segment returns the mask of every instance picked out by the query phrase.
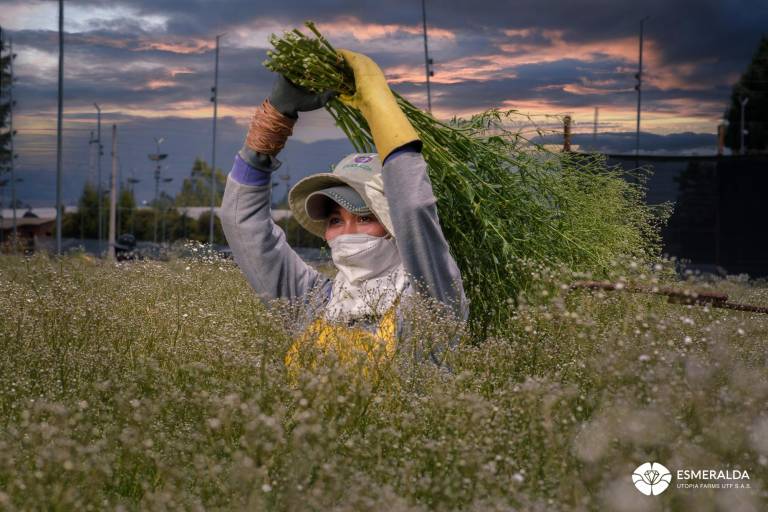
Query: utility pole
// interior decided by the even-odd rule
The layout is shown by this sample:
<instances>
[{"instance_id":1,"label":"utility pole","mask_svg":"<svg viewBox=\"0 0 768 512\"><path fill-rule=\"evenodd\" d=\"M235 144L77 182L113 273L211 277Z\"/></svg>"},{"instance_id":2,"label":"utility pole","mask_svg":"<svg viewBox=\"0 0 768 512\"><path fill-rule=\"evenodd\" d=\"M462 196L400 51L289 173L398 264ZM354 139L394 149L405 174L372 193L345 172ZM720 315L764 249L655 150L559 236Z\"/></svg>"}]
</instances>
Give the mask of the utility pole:
<instances>
[{"instance_id":1,"label":"utility pole","mask_svg":"<svg viewBox=\"0 0 768 512\"><path fill-rule=\"evenodd\" d=\"M427 91L428 111L431 115L431 94L430 77L435 74L431 68L434 60L429 57L428 46L428 39L427 28L426 13L425 0L422 0L422 10L423 32L425 60L426 81Z\"/></svg>"},{"instance_id":2,"label":"utility pole","mask_svg":"<svg viewBox=\"0 0 768 512\"><path fill-rule=\"evenodd\" d=\"M745 136L747 133L745 119L745 108L749 100L749 97L740 97L740 142L739 151L741 155L746 154L745 145Z\"/></svg>"},{"instance_id":3,"label":"utility pole","mask_svg":"<svg viewBox=\"0 0 768 512\"><path fill-rule=\"evenodd\" d=\"M637 90L637 104L636 127L636 157L639 157L640 137L641 102L642 90L643 55L644 23L649 19L648 15L641 20L640 25L639 52L638 71L635 76L637 83L634 88Z\"/></svg>"},{"instance_id":4,"label":"utility pole","mask_svg":"<svg viewBox=\"0 0 768 512\"><path fill-rule=\"evenodd\" d=\"M118 185L117 176L117 127L113 123L112 130L112 150L111 154L112 160L112 171L111 176L110 199L109 221L108 244L108 259L115 260L116 256L115 252L116 232L117 192Z\"/></svg>"},{"instance_id":5,"label":"utility pole","mask_svg":"<svg viewBox=\"0 0 768 512\"><path fill-rule=\"evenodd\" d=\"M156 162L156 166L154 171L155 187L154 205L155 209L154 230L154 243L156 244L158 240L158 225L159 203L158 204L159 196L159 186L161 174L161 161L165 159L169 155L160 153L160 145L164 140L164 138L154 138L156 145L156 153L148 155L149 159Z\"/></svg>"},{"instance_id":6,"label":"utility pole","mask_svg":"<svg viewBox=\"0 0 768 512\"><path fill-rule=\"evenodd\" d=\"M89 161L88 174L87 181L90 181L94 179L95 169L95 160L92 146L96 143L96 139L94 137L94 131L91 131L88 143L89 145Z\"/></svg>"},{"instance_id":7,"label":"utility pole","mask_svg":"<svg viewBox=\"0 0 768 512\"><path fill-rule=\"evenodd\" d=\"M593 151L596 150L597 146L597 139L598 125L599 107L595 107L594 111L593 134Z\"/></svg>"},{"instance_id":8,"label":"utility pole","mask_svg":"<svg viewBox=\"0 0 768 512\"><path fill-rule=\"evenodd\" d=\"M93 145L96 141L93 130L91 131L88 143L88 149L89 161L88 168L87 183L92 183L93 177L95 173L95 161L93 149ZM80 238L82 243L84 239L84 216L85 210L81 208L81 204L78 204L78 214L80 221Z\"/></svg>"},{"instance_id":9,"label":"utility pole","mask_svg":"<svg viewBox=\"0 0 768 512\"><path fill-rule=\"evenodd\" d=\"M219 53L220 39L222 35L216 35L215 63L214 78L214 85L211 89L212 95L211 100L213 103L213 131L211 169L211 194L210 211L209 234L209 243L212 247L214 243L215 210L216 196L216 146L217 124L218 87Z\"/></svg>"},{"instance_id":10,"label":"utility pole","mask_svg":"<svg viewBox=\"0 0 768 512\"><path fill-rule=\"evenodd\" d=\"M10 168L12 219L13 249L15 254L18 240L17 219L17 206L15 168L15 161L17 157L14 147L14 137L16 133L13 127L13 114L15 103L13 98L14 68L13 64L17 54L13 53L12 39L9 38L10 77L9 90L9 116Z\"/></svg>"},{"instance_id":11,"label":"utility pole","mask_svg":"<svg viewBox=\"0 0 768 512\"><path fill-rule=\"evenodd\" d=\"M726 127L727 120L723 120L717 127L718 133L717 156L722 156L724 152L725 139Z\"/></svg>"},{"instance_id":12,"label":"utility pole","mask_svg":"<svg viewBox=\"0 0 768 512\"><path fill-rule=\"evenodd\" d=\"M563 152L571 152L571 125L572 119L570 115L566 115L563 120L564 128L564 139Z\"/></svg>"},{"instance_id":13,"label":"utility pole","mask_svg":"<svg viewBox=\"0 0 768 512\"><path fill-rule=\"evenodd\" d=\"M98 254L101 255L102 249L103 227L102 202L102 189L101 158L103 154L103 148L101 138L101 111L100 107L97 103L93 103L97 111L97 137L96 141L97 147L97 215L98 217L97 222Z\"/></svg>"},{"instance_id":14,"label":"utility pole","mask_svg":"<svg viewBox=\"0 0 768 512\"><path fill-rule=\"evenodd\" d=\"M64 64L63 41L64 9L63 0L59 0L59 17L58 21L59 37L58 88L57 115L57 162L56 185L56 240L57 254L62 255L62 219L63 215L62 194L62 168L63 164L62 143L63 96L63 70Z\"/></svg>"}]
</instances>

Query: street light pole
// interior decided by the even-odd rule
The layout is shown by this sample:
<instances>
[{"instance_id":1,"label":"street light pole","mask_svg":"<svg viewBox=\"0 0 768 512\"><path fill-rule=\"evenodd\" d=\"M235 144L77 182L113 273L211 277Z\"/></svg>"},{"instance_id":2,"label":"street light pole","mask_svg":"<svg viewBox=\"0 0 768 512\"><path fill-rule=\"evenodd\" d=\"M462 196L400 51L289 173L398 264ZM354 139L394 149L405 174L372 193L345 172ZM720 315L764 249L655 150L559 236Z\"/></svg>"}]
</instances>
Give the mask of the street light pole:
<instances>
[{"instance_id":1,"label":"street light pole","mask_svg":"<svg viewBox=\"0 0 768 512\"><path fill-rule=\"evenodd\" d=\"M219 54L220 41L221 35L216 35L215 61L214 80L214 85L211 90L212 94L211 100L213 103L212 155L211 164L211 195L210 210L209 233L209 243L212 247L214 243L214 238L215 216L214 217L216 198L216 147L217 123L218 91Z\"/></svg>"},{"instance_id":2,"label":"street light pole","mask_svg":"<svg viewBox=\"0 0 768 512\"><path fill-rule=\"evenodd\" d=\"M434 73L431 68L433 61L429 56L428 47L428 39L427 30L426 13L425 0L422 0L422 10L423 32L425 63L426 82L427 92L428 112L431 113L431 94L430 77L434 75Z\"/></svg>"},{"instance_id":3,"label":"street light pole","mask_svg":"<svg viewBox=\"0 0 768 512\"><path fill-rule=\"evenodd\" d=\"M117 234L117 218L118 184L117 173L118 169L117 158L117 126L113 123L112 130L112 150L111 154L112 160L112 171L111 176L110 199L109 220L108 243L108 258L114 261L116 258L115 246Z\"/></svg>"},{"instance_id":4,"label":"street light pole","mask_svg":"<svg viewBox=\"0 0 768 512\"><path fill-rule=\"evenodd\" d=\"M740 100L740 143L739 150L740 154L746 154L745 147L746 124L745 121L745 108L749 100L749 97L741 97Z\"/></svg>"},{"instance_id":5,"label":"street light pole","mask_svg":"<svg viewBox=\"0 0 768 512\"><path fill-rule=\"evenodd\" d=\"M10 169L11 190L12 218L13 248L15 254L18 240L17 219L17 207L15 169L15 162L16 156L14 146L14 138L16 133L13 126L13 114L15 103L13 96L14 71L13 66L16 55L13 51L12 39L9 37L10 67L9 100L9 115Z\"/></svg>"},{"instance_id":6,"label":"street light pole","mask_svg":"<svg viewBox=\"0 0 768 512\"><path fill-rule=\"evenodd\" d=\"M101 158L103 153L102 149L101 134L101 111L100 107L97 103L93 103L97 111L97 137L96 141L97 147L97 217L98 215L97 224L98 254L101 255L103 234L102 217L102 191Z\"/></svg>"},{"instance_id":7,"label":"street light pole","mask_svg":"<svg viewBox=\"0 0 768 512\"><path fill-rule=\"evenodd\" d=\"M160 153L160 145L164 140L164 138L154 138L154 139L156 143L156 154L149 154L149 159L156 162L156 166L154 171L155 185L155 196L154 200L155 206L154 233L154 242L156 245L158 238L159 193L159 187L161 171L161 162L169 155Z\"/></svg>"},{"instance_id":8,"label":"street light pole","mask_svg":"<svg viewBox=\"0 0 768 512\"><path fill-rule=\"evenodd\" d=\"M62 255L62 219L63 215L62 208L62 168L63 164L62 141L63 98L63 70L64 64L63 41L64 9L63 0L59 0L59 17L58 21L59 37L58 87L57 114L57 149L56 194L56 240L57 254Z\"/></svg>"},{"instance_id":9,"label":"street light pole","mask_svg":"<svg viewBox=\"0 0 768 512\"><path fill-rule=\"evenodd\" d=\"M639 157L640 137L641 102L642 92L643 55L644 25L645 21L650 17L646 16L641 20L640 25L639 52L638 71L635 76L637 83L635 87L637 91L637 104L636 127L636 157Z\"/></svg>"}]
</instances>

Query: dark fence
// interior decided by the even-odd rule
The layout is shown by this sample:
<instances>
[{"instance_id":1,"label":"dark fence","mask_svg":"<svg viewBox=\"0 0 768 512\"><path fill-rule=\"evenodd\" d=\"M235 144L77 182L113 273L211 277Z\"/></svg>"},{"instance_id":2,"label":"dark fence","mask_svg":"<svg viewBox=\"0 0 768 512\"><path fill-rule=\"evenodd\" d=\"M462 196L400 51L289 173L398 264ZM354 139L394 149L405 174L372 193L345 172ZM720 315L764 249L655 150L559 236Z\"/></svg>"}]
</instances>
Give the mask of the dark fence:
<instances>
[{"instance_id":1,"label":"dark fence","mask_svg":"<svg viewBox=\"0 0 768 512\"><path fill-rule=\"evenodd\" d=\"M690 261L692 267L707 271L723 270L729 273L747 273L754 277L768 276L768 215L766 199L768 195L768 155L722 156L641 156L607 155L609 165L618 165L627 171L641 167L649 170L647 204L657 204L669 201L674 203L673 213L663 232L664 250L666 254Z\"/></svg>"}]
</instances>

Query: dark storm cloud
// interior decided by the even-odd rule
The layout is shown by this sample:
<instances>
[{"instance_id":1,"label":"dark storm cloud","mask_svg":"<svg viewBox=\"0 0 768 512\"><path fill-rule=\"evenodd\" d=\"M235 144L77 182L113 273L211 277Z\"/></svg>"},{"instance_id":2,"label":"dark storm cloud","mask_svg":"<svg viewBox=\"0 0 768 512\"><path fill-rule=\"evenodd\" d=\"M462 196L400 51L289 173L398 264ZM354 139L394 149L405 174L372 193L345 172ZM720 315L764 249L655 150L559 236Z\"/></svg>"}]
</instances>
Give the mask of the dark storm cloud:
<instances>
[{"instance_id":1,"label":"dark storm cloud","mask_svg":"<svg viewBox=\"0 0 768 512\"><path fill-rule=\"evenodd\" d=\"M458 58L497 52L499 43L508 45L507 54L524 53L529 46L546 46L550 41L544 34L545 30L562 31L564 41L573 43L575 52L581 43L636 36L639 18L650 14L645 36L657 46L666 64L699 62L685 70L687 79L694 83L715 83L743 69L768 18L768 7L761 4L748 6L736 1L688 1L668 3L656 0L639 3L593 0L575 2L493 1L452 1L428 2L430 26L457 32L457 44L432 48L438 74L442 64ZM68 88L69 99L78 99L77 92L92 94L93 87L78 82L90 80L102 84L105 101L120 99L127 103L142 101L156 105L205 95L209 86L212 51L202 48L196 53L175 53L146 47L146 37L154 36L184 39L199 37L207 38L234 25L264 26L266 20L278 21L288 27L299 25L305 19L329 22L353 15L365 23L418 25L420 18L419 2L396 0L392 2L292 1L254 3L242 0L224 2L123 0L117 3L104 1L76 2L80 5L111 7L117 4L133 8L138 16L155 15L169 19L164 31L149 30L138 20L129 18L88 20L87 31L67 36L69 62L80 60L91 63L87 76L73 76ZM268 91L271 75L260 64L264 57L263 50L240 50L225 41L222 63L222 90L229 91L227 100L240 105L251 105L251 96ZM186 66L194 71L176 80L174 85L150 90L148 95L137 94L136 90L151 80L165 80L161 70L133 69L117 83L107 76L139 60L168 68ZM536 89L536 82L560 83L556 74L549 73L521 79L508 89L524 95L513 98L547 98L558 105L569 97L582 104L575 94L564 94L556 88ZM409 37L415 42L413 50L368 52L384 67L399 65L419 66L423 58L417 39L397 32L388 40L394 49L398 40ZM51 52L55 49L55 33L43 31L21 31L13 35L20 44ZM443 94L443 108L470 108L488 103L488 96L469 97ZM616 74L610 70L628 63L608 60L583 72ZM559 65L566 76L578 75L579 61L563 59ZM525 34L504 35L503 30L532 28ZM632 88L631 73L624 69L622 79ZM339 45L362 46L340 37ZM515 67L516 74L528 76L526 67ZM439 89L459 92L463 88L435 86ZM465 89L484 89L476 84L470 84ZM523 49L514 51L517 43Z\"/></svg>"},{"instance_id":2,"label":"dark storm cloud","mask_svg":"<svg viewBox=\"0 0 768 512\"><path fill-rule=\"evenodd\" d=\"M626 75L615 71L616 62L610 60L590 63L585 63L569 59L559 61L536 64L526 64L515 67L515 77L481 80L469 80L452 84L436 84L432 87L437 97L436 104L446 100L453 107L460 109L476 107L489 108L511 98L521 101L544 100L565 109L569 107L592 106L599 102L602 106L613 105L620 105L635 97L633 83ZM565 91L564 87L569 84L579 83L585 76L598 76L601 81L615 81L609 84L596 84L585 81L595 92L591 94L577 94ZM424 88L421 84L401 84L394 88L404 93L415 93Z\"/></svg>"},{"instance_id":3,"label":"dark storm cloud","mask_svg":"<svg viewBox=\"0 0 768 512\"><path fill-rule=\"evenodd\" d=\"M642 2L607 0L480 0L427 0L430 31L451 31L456 39L429 39L438 80L447 74L458 59L467 67L487 65L487 55L519 56L552 46L554 38L565 43L553 60L512 65L454 83L433 83L434 103L443 110L481 110L506 102L542 102L564 111L581 107L631 108L636 100L633 77L640 19L648 14L645 37L660 61L645 66L649 79L644 90L644 112L673 113L685 102L687 115L710 116L726 107L732 76L743 71L768 24L768 3L745 0L649 0ZM349 33L333 35L334 44L367 52L384 68L403 66L423 72L423 48L418 34L399 29L384 37L356 40L368 24L390 24L418 28L422 18L419 0L370 1L284 0L277 2L186 0L69 0L67 7L130 8L132 15L67 22L73 32L66 35L65 105L73 121L93 118L92 102L97 101L110 111L103 122L121 121L121 167L147 173L146 153L152 150L152 135L166 134L169 152L178 156L168 165L174 188L187 173L195 156L188 148L200 148L200 157L209 155L210 119L136 118L130 109L159 110L184 101L206 106L212 83L213 53L209 45L216 33L229 32L223 42L220 75L220 99L223 106L242 107L243 117L270 92L273 75L262 66L265 49L244 47L233 27L297 27L306 19L342 25L349 22ZM52 112L55 107L57 34L52 30L14 30L13 36L23 62L29 50L37 60L26 60L16 91L20 113ZM29 172L25 195L47 201L52 189L53 140L50 132L27 134L20 132L23 171ZM349 150L346 140L305 145L294 139L285 150L287 164L297 176L326 166ZM65 191L70 200L75 198L88 171L87 149L90 126L68 131L65 140L65 166L72 174ZM643 150L665 149L681 151L710 143L708 134L682 134L678 137L643 134ZM220 120L222 168L242 141L243 127L228 117ZM633 149L628 133L602 136L605 151L620 152ZM407 95L424 96L421 74L414 74L413 82L396 83L393 88ZM631 39L624 54L617 56L614 41ZM142 198L148 198L149 180L139 185ZM580 49L589 44L593 54L588 59ZM148 15L168 22L145 22ZM665 87L654 87L653 77Z\"/></svg>"},{"instance_id":4,"label":"dark storm cloud","mask_svg":"<svg viewBox=\"0 0 768 512\"><path fill-rule=\"evenodd\" d=\"M768 21L768 3L749 0L648 0L641 2L622 2L611 0L556 1L552 0L442 0L426 2L430 25L443 28L471 32L490 29L521 29L533 27L564 31L567 39L575 42L596 41L637 34L640 18L651 16L646 25L646 37L657 41L668 62L681 62L721 55L726 60L734 58L743 60L754 48ZM370 1L329 1L285 0L278 2L258 2L239 0L216 3L204 0L176 0L159 2L151 0L122 0L120 4L133 6L141 13L169 16L168 31L176 34L211 35L226 25L269 17L293 26L305 20L330 21L341 15L354 16L368 22L417 25L420 21L420 3L412 0ZM109 6L114 2L97 1L87 3Z\"/></svg>"},{"instance_id":5,"label":"dark storm cloud","mask_svg":"<svg viewBox=\"0 0 768 512\"><path fill-rule=\"evenodd\" d=\"M134 35L127 38L113 34L71 34L67 38L67 72L65 82L65 99L70 106L89 105L94 101L109 104L133 105L148 108L196 98L205 98L210 92L213 55L211 51L196 53L174 53L158 50L139 50L140 42ZM254 105L255 97L264 96L269 90L274 76L260 64L267 55L264 50L228 48L220 67L221 100L233 104ZM20 77L18 88L23 110L41 110L51 105L52 77L35 74ZM54 34L46 31L25 31L14 33L14 40L17 46L34 48L41 51L49 51ZM151 81L168 82L165 86L151 87Z\"/></svg>"}]
</instances>

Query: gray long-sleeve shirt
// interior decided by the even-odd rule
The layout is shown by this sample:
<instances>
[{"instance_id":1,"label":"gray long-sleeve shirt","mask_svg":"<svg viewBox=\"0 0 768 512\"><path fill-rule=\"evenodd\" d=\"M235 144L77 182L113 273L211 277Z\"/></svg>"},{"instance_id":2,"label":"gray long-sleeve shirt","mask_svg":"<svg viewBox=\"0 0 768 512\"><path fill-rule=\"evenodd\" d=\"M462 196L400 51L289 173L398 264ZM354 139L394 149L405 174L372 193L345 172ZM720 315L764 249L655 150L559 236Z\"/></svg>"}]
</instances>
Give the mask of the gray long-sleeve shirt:
<instances>
[{"instance_id":1,"label":"gray long-sleeve shirt","mask_svg":"<svg viewBox=\"0 0 768 512\"><path fill-rule=\"evenodd\" d=\"M316 292L327 304L332 288L332 279L320 273L303 261L287 242L284 232L272 219L270 208L272 186L270 176L277 166L269 162L260 169L248 164L238 156L227 180L220 214L223 229L237 264L241 268L252 287L264 301L285 297L291 301L302 300ZM468 304L462 285L460 272L440 227L435 198L427 172L427 166L421 154L415 151L404 151L388 156L383 166L384 193L388 200L394 234L404 267L409 276L409 282L414 289L449 306L458 319L465 321L468 315Z\"/></svg>"}]
</instances>

